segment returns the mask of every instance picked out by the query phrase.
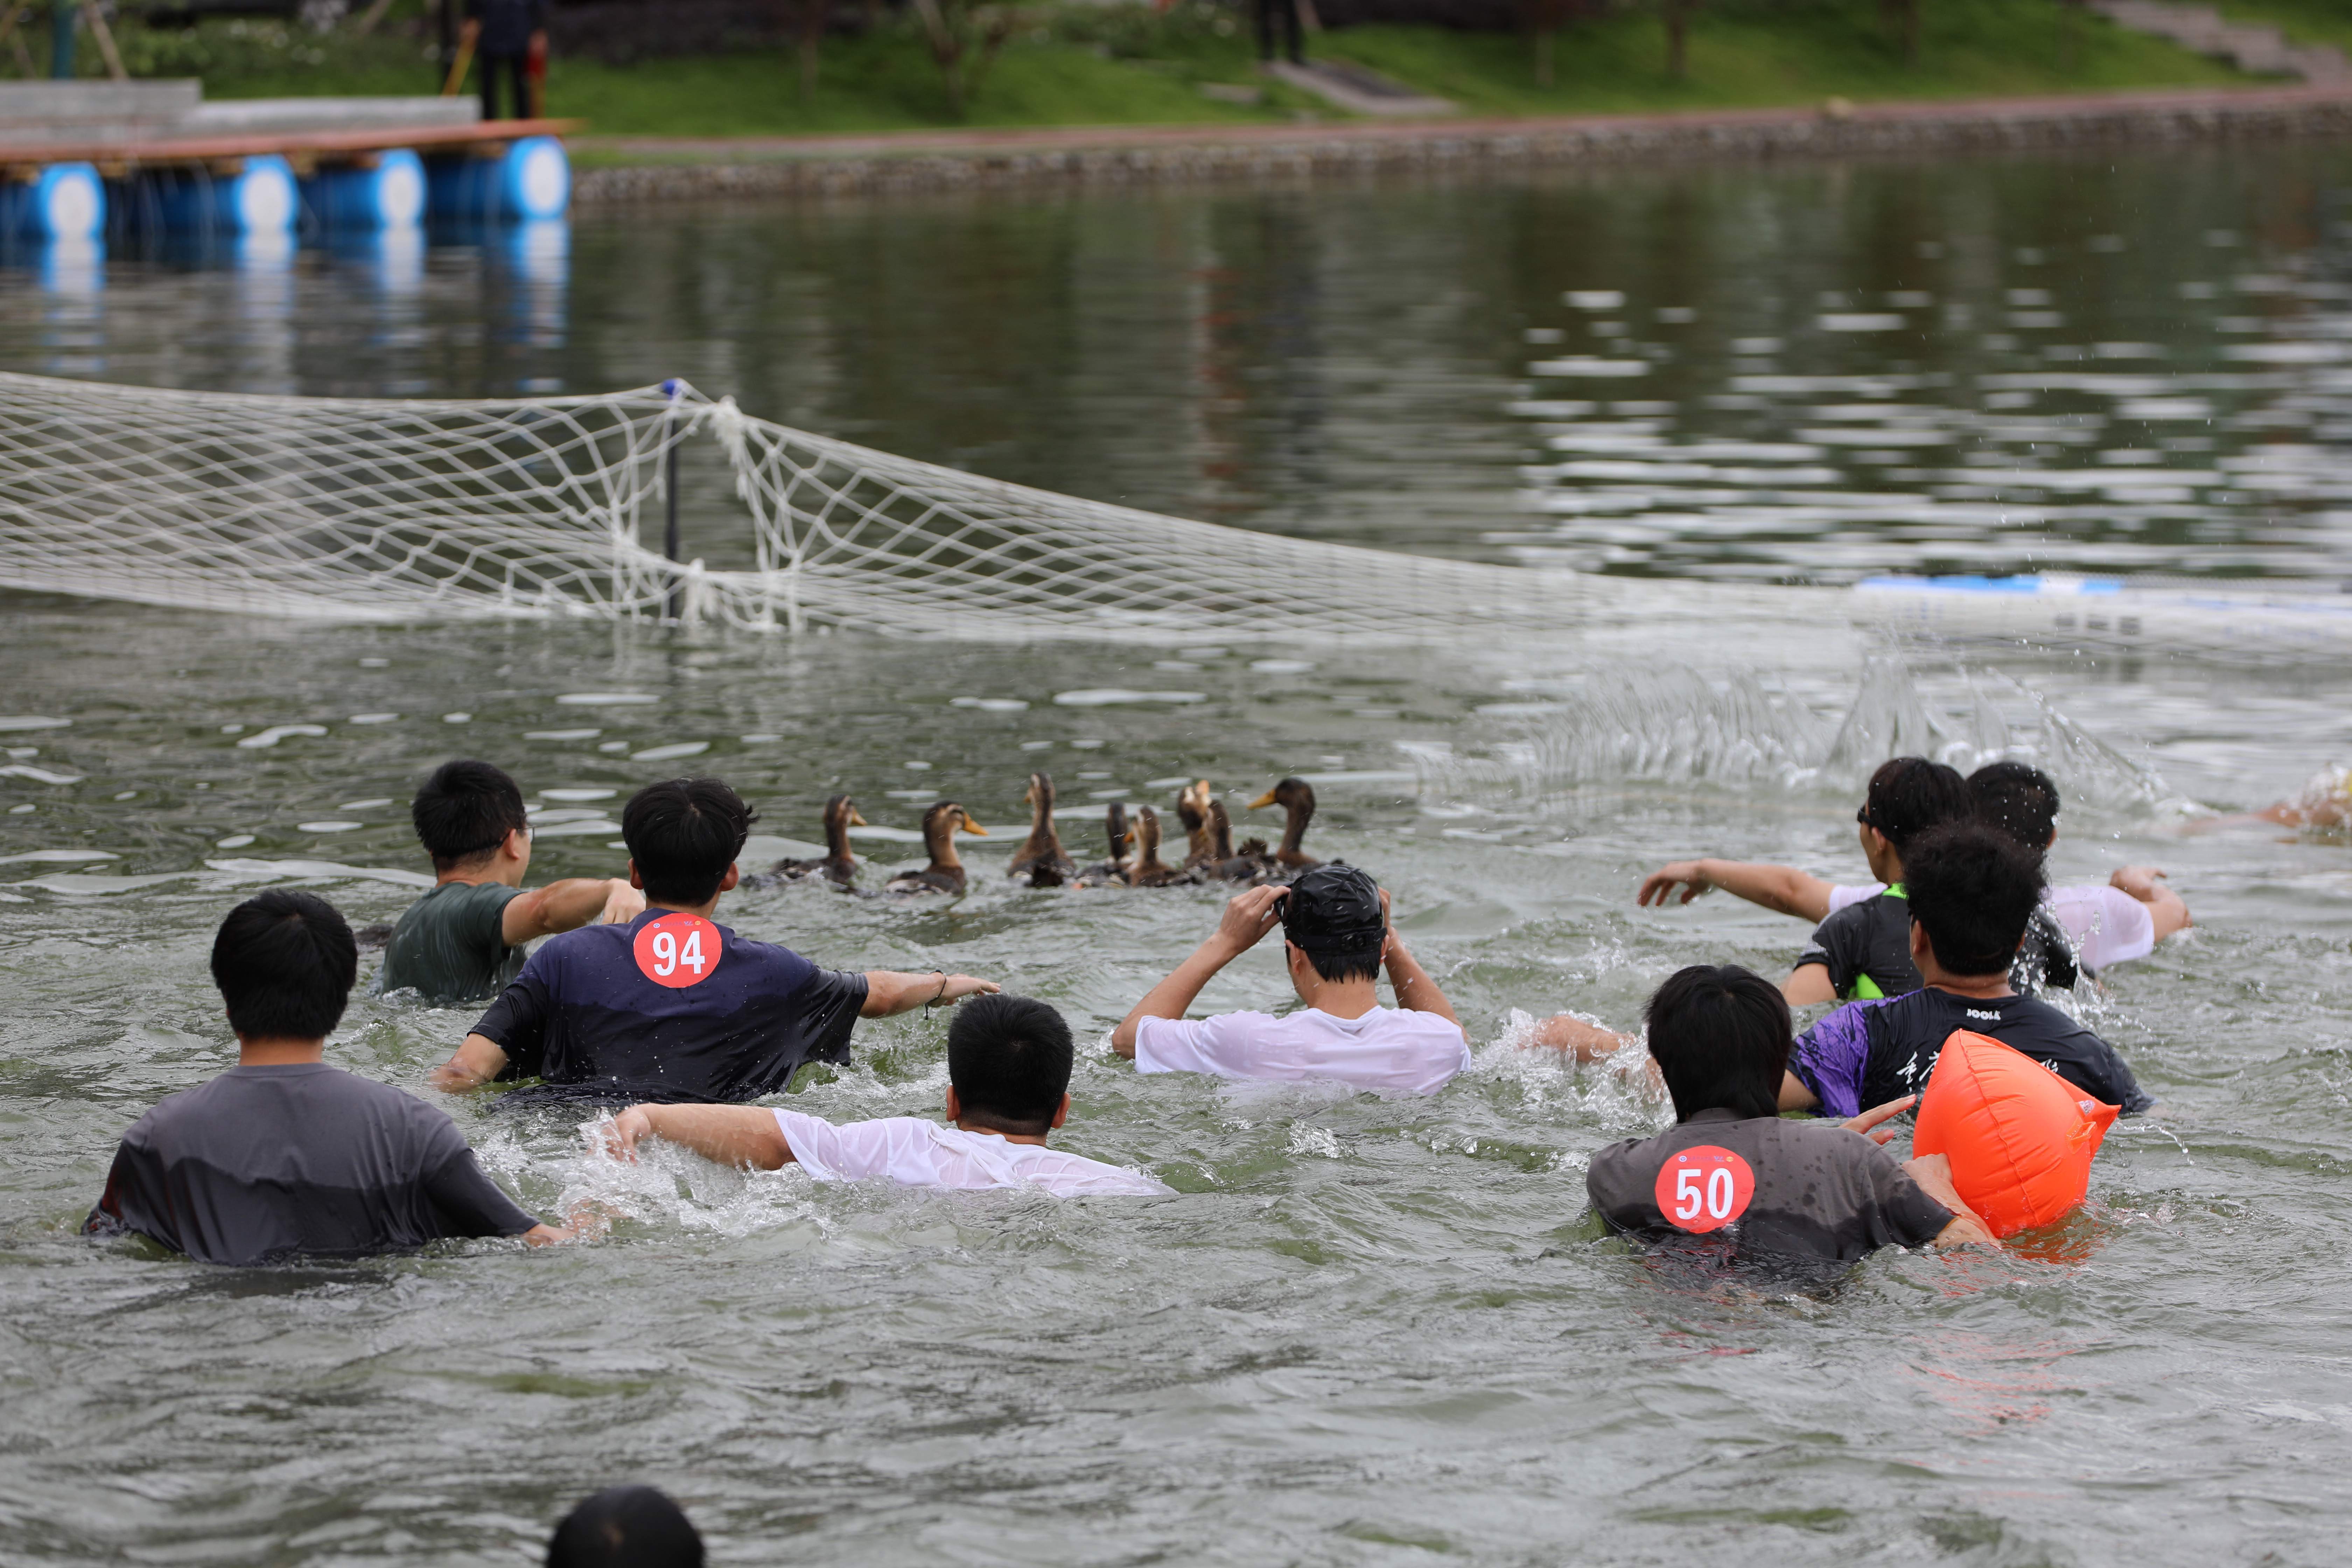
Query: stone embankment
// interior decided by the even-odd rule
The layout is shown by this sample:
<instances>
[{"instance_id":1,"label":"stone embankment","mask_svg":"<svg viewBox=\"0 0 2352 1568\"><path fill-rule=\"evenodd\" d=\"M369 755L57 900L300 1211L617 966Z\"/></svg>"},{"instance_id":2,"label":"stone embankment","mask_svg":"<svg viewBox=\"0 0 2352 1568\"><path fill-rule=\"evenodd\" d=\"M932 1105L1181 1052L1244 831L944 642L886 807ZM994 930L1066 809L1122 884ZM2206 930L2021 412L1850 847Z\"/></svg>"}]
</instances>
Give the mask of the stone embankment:
<instances>
[{"instance_id":1,"label":"stone embankment","mask_svg":"<svg viewBox=\"0 0 2352 1568\"><path fill-rule=\"evenodd\" d=\"M1064 185L1094 186L1208 180L1243 181L1543 165L1565 166L2168 145L2352 135L2352 87L2303 87L1853 106L1638 116L1300 125L1058 129L987 132L904 133L860 138L716 141L583 137L580 145L592 165L577 174L574 200L589 205L683 199Z\"/></svg>"}]
</instances>

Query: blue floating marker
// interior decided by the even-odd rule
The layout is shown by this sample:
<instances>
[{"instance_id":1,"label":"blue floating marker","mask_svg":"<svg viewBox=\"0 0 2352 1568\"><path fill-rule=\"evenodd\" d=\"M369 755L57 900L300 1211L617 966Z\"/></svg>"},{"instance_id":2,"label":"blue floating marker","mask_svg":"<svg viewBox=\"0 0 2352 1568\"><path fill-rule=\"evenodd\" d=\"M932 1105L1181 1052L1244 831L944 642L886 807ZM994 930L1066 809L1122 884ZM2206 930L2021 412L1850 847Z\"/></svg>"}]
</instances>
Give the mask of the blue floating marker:
<instances>
[{"instance_id":1,"label":"blue floating marker","mask_svg":"<svg viewBox=\"0 0 2352 1568\"><path fill-rule=\"evenodd\" d=\"M426 176L423 162L413 150L393 149L377 155L372 167L346 166L325 169L302 184L301 197L322 225L331 229L363 230L412 228L422 221L426 205Z\"/></svg>"},{"instance_id":2,"label":"blue floating marker","mask_svg":"<svg viewBox=\"0 0 2352 1568\"><path fill-rule=\"evenodd\" d=\"M291 167L283 157L270 154L247 158L236 174L218 174L198 170L160 170L152 177L156 211L167 229L179 232L254 235L292 235L300 213L300 197Z\"/></svg>"},{"instance_id":3,"label":"blue floating marker","mask_svg":"<svg viewBox=\"0 0 2352 1568\"><path fill-rule=\"evenodd\" d=\"M572 184L568 157L560 140L547 136L531 136L516 141L502 153L488 156L464 154L436 158L427 164L431 211L435 216L475 221L538 220L560 217L568 211Z\"/></svg>"},{"instance_id":4,"label":"blue floating marker","mask_svg":"<svg viewBox=\"0 0 2352 1568\"><path fill-rule=\"evenodd\" d=\"M46 165L33 181L7 185L0 195L0 224L14 237L33 239L89 241L102 237L106 224L107 204L105 189L95 169L86 163Z\"/></svg>"}]
</instances>

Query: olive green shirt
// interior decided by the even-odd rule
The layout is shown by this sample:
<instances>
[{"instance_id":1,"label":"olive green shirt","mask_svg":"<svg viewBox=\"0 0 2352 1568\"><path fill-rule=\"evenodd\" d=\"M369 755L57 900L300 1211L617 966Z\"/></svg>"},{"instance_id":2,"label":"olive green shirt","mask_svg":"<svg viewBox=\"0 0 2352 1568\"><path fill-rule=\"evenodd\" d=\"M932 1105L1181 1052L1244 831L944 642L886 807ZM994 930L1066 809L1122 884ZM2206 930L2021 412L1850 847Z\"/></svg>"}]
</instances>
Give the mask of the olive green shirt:
<instances>
[{"instance_id":1,"label":"olive green shirt","mask_svg":"<svg viewBox=\"0 0 2352 1568\"><path fill-rule=\"evenodd\" d=\"M522 894L520 889L496 882L475 884L449 882L428 890L400 918L388 946L375 988L382 994L413 988L429 1004L446 1004L491 997L504 989L520 973L527 957L524 947L506 945L501 930L506 904Z\"/></svg>"}]
</instances>

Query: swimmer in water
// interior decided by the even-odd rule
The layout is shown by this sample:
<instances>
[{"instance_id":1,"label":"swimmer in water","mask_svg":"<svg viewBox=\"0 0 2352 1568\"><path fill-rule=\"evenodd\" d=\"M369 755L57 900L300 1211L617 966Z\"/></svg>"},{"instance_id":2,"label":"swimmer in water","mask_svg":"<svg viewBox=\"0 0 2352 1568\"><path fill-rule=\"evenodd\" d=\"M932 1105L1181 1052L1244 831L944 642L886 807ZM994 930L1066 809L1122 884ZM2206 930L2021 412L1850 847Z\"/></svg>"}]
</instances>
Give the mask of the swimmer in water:
<instances>
[{"instance_id":1,"label":"swimmer in water","mask_svg":"<svg viewBox=\"0 0 2352 1568\"><path fill-rule=\"evenodd\" d=\"M1894 1133L1879 1125L1915 1103L1904 1097L1837 1125L1781 1119L1777 1100L1791 1049L1790 1007L1770 983L1737 965L1685 967L1662 984L1647 1007L1649 1049L1674 1104L1677 1125L1664 1133L1614 1144L1593 1154L1586 1177L1591 1206L1611 1230L1656 1242L1700 1237L1738 1254L1847 1264L1883 1246L1998 1244L1958 1194L1943 1154L1898 1162L1882 1146Z\"/></svg>"},{"instance_id":2,"label":"swimmer in water","mask_svg":"<svg viewBox=\"0 0 2352 1568\"><path fill-rule=\"evenodd\" d=\"M2252 818L2321 835L2342 835L2352 828L2352 768L2331 766L2311 779L2294 800L2281 802L2251 815Z\"/></svg>"},{"instance_id":3,"label":"swimmer in water","mask_svg":"<svg viewBox=\"0 0 2352 1568\"><path fill-rule=\"evenodd\" d=\"M854 1022L957 1002L999 989L994 983L960 974L829 971L786 948L743 939L713 921L721 896L739 883L737 859L755 817L734 790L716 779L688 778L648 785L631 799L621 815L632 887L643 890L646 910L626 923L591 926L557 936L539 947L431 1081L447 1091L469 1089L503 1078L541 1078L544 1085L503 1097L502 1108L563 1100L739 1102L782 1091L804 1061L846 1062Z\"/></svg>"},{"instance_id":4,"label":"swimmer in water","mask_svg":"<svg viewBox=\"0 0 2352 1568\"><path fill-rule=\"evenodd\" d=\"M520 972L528 942L595 922L625 921L643 911L644 897L623 879L565 879L527 892L520 887L531 857L532 839L521 792L507 773L486 762L458 759L437 767L413 800L412 816L418 837L434 863L436 884L405 911L391 935L374 988L382 994L413 989L428 1004L444 1005L494 996Z\"/></svg>"},{"instance_id":5,"label":"swimmer in water","mask_svg":"<svg viewBox=\"0 0 2352 1568\"><path fill-rule=\"evenodd\" d=\"M766 1171L795 1163L819 1182L883 1179L905 1186L966 1190L1019 1188L1062 1195L1160 1195L1172 1190L1143 1173L1048 1148L1048 1138L1066 1121L1075 1049L1067 1024L1052 1006L1034 999L998 994L980 997L959 1010L949 1029L945 1126L924 1118L896 1117L837 1124L787 1108L640 1103L624 1110L604 1131L605 1147L617 1157L631 1160L647 1137L674 1142L718 1163Z\"/></svg>"}]
</instances>

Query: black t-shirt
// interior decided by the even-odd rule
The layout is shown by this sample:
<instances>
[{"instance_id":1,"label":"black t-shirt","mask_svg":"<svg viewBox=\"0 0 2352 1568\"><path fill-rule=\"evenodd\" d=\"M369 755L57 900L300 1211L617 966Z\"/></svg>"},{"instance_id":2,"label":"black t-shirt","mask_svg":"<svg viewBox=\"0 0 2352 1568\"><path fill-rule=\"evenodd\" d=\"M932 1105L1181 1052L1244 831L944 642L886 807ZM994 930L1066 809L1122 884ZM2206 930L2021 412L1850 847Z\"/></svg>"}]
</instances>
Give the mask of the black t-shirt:
<instances>
[{"instance_id":1,"label":"black t-shirt","mask_svg":"<svg viewBox=\"0 0 2352 1568\"><path fill-rule=\"evenodd\" d=\"M805 1061L845 1062L852 1028L868 993L864 974L824 970L787 948L742 939L727 928L684 913L653 909L628 923L584 927L545 942L474 1027L509 1057L500 1079L540 1078L549 1088L508 1096L505 1103L527 1105L551 1100L725 1103L747 1100L781 1091Z\"/></svg>"},{"instance_id":2,"label":"black t-shirt","mask_svg":"<svg viewBox=\"0 0 2352 1568\"><path fill-rule=\"evenodd\" d=\"M1588 1196L1609 1227L1650 1240L1704 1237L1733 1253L1847 1263L1883 1245L1916 1246L1933 1240L1956 1216L1914 1181L1894 1157L1866 1137L1818 1121L1741 1118L1728 1110L1708 1110L1655 1137L1616 1143L1595 1153L1587 1173Z\"/></svg>"},{"instance_id":3,"label":"black t-shirt","mask_svg":"<svg viewBox=\"0 0 2352 1568\"><path fill-rule=\"evenodd\" d=\"M1980 1000L1930 988L1886 1001L1855 1003L1828 1014L1797 1039L1788 1068L1814 1092L1825 1116L1843 1118L1924 1089L1945 1042L1954 1031L1966 1030L1993 1038L2043 1064L2080 1089L2132 1115L2154 1104L2113 1047L2052 1005L2024 994Z\"/></svg>"},{"instance_id":4,"label":"black t-shirt","mask_svg":"<svg viewBox=\"0 0 2352 1568\"><path fill-rule=\"evenodd\" d=\"M521 57L527 53L531 35L548 28L550 0L467 0L467 16L482 24L476 49L481 56L490 58Z\"/></svg>"},{"instance_id":5,"label":"black t-shirt","mask_svg":"<svg viewBox=\"0 0 2352 1568\"><path fill-rule=\"evenodd\" d=\"M444 1005L495 996L518 975L526 959L525 948L507 945L503 933L504 910L523 890L497 882L472 884L452 881L429 889L404 912L388 944L375 987L380 994L413 989L428 1004Z\"/></svg>"},{"instance_id":6,"label":"black t-shirt","mask_svg":"<svg viewBox=\"0 0 2352 1568\"><path fill-rule=\"evenodd\" d=\"M320 1064L240 1068L160 1102L125 1133L102 1196L82 1228L89 1235L134 1231L205 1262L245 1266L293 1255L348 1256L408 1248L442 1237L520 1235L541 1223L515 1205L482 1173L463 1136L447 1115L395 1089Z\"/></svg>"},{"instance_id":7,"label":"black t-shirt","mask_svg":"<svg viewBox=\"0 0 2352 1568\"><path fill-rule=\"evenodd\" d=\"M1839 1000L1863 1000L1900 995L1918 990L1922 983L1909 950L1911 921L1907 900L1899 886L1835 911L1820 924L1794 965L1823 964ZM2045 906L2036 906L2011 969L2011 984L2028 993L2047 986L2071 991L2079 974L2071 943Z\"/></svg>"}]
</instances>

